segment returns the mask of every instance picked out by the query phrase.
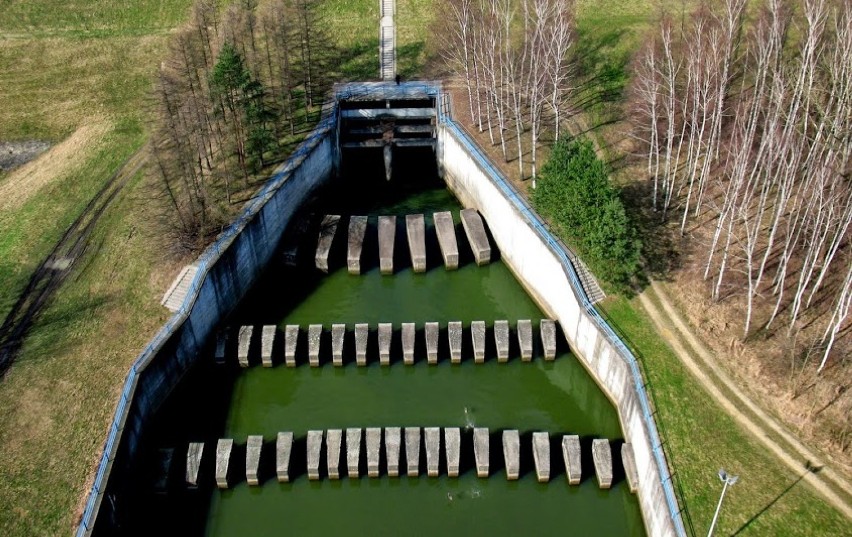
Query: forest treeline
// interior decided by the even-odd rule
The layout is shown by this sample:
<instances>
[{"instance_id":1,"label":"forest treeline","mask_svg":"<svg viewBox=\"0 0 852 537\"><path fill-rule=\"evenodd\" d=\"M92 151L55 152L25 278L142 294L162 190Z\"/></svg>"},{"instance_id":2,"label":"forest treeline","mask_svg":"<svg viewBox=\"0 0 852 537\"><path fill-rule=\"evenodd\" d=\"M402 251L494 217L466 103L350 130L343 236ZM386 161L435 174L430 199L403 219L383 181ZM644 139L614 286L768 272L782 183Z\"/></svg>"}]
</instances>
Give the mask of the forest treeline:
<instances>
[{"instance_id":1,"label":"forest treeline","mask_svg":"<svg viewBox=\"0 0 852 537\"><path fill-rule=\"evenodd\" d=\"M649 203L663 220L676 220L682 235L690 223L712 222L704 253L703 272L713 298L718 300L733 292L744 297L743 333L785 322L790 334L806 322L808 309L819 305L827 321L822 331L821 371L848 320L852 301L852 262L849 242L852 219L852 185L850 181L850 154L852 150L852 2L820 0L765 0L752 14L745 0L723 0L717 3L704 3L681 20L665 15L639 54L633 71L633 132L645 149L645 170L649 179Z\"/></svg>"},{"instance_id":2,"label":"forest treeline","mask_svg":"<svg viewBox=\"0 0 852 537\"><path fill-rule=\"evenodd\" d=\"M182 247L195 248L229 222L239 201L251 190L254 174L286 156L303 134L316 120L331 80L326 69L331 51L318 20L316 0L240 0L223 7L215 0L197 0L192 7L189 21L172 34L167 54L158 71L155 83L152 149L157 191L166 201L164 218L168 228Z\"/></svg>"},{"instance_id":3,"label":"forest treeline","mask_svg":"<svg viewBox=\"0 0 852 537\"><path fill-rule=\"evenodd\" d=\"M492 145L499 144L504 162L516 161L521 179L529 172L534 188L538 164L538 149L543 131L549 128L558 141L560 120L564 117L571 90L569 53L574 43L574 0L442 0L442 10L449 22L442 25L442 54L451 72L464 85L471 122L482 132L487 131ZM524 161L528 152L532 170L525 170Z\"/></svg>"}]
</instances>

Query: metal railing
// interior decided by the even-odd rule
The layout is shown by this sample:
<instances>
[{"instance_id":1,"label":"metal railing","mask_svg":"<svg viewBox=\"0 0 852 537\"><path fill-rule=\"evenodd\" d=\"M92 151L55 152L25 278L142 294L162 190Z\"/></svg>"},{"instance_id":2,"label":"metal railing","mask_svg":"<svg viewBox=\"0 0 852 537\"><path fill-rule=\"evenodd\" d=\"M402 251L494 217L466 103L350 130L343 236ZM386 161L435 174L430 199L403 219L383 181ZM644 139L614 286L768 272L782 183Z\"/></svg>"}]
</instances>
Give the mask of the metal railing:
<instances>
[{"instance_id":1,"label":"metal railing","mask_svg":"<svg viewBox=\"0 0 852 537\"><path fill-rule=\"evenodd\" d=\"M479 148L476 144L448 114L444 105L439 112L439 121L465 148L477 164L510 201L560 261L564 271L576 295L587 314L629 367L633 383L641 406L643 418L650 437L652 451L674 528L678 535L685 536L686 532L672 484L672 479L644 383L637 359L628 347L597 311L586 293L564 244L554 236L546 225L523 197L517 191L503 174Z\"/></svg>"}]
</instances>

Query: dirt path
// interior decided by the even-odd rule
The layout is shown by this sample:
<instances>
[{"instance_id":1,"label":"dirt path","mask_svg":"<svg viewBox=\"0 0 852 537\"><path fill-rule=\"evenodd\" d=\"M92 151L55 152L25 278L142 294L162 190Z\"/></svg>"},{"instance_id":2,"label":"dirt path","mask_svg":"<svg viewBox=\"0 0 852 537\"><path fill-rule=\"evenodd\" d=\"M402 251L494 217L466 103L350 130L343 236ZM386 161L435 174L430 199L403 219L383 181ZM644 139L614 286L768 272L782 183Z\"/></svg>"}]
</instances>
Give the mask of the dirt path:
<instances>
[{"instance_id":1,"label":"dirt path","mask_svg":"<svg viewBox=\"0 0 852 537\"><path fill-rule=\"evenodd\" d=\"M749 431L775 456L797 474L809 467L821 468L818 473L808 471L804 476L804 480L811 484L829 503L852 520L852 507L847 499L841 496L833 486L852 496L852 486L847 480L825 464L821 457L805 446L745 394L718 365L712 352L693 334L684 318L676 310L659 284L653 281L638 297L658 332L667 342L690 372L728 414ZM725 386L726 390L721 390L720 385ZM663 307L658 307L655 300Z\"/></svg>"}]
</instances>

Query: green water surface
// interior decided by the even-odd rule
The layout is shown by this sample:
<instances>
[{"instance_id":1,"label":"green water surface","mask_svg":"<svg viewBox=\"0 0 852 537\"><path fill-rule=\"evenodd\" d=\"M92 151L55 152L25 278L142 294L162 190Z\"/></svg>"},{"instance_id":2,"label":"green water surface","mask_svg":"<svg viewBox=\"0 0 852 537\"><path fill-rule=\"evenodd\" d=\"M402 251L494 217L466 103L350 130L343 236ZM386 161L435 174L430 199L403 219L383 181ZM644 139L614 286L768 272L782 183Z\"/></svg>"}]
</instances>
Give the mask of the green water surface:
<instances>
[{"instance_id":1,"label":"green water surface","mask_svg":"<svg viewBox=\"0 0 852 537\"><path fill-rule=\"evenodd\" d=\"M348 355L346 367L308 367L301 348L299 368L251 366L234 374L222 435L243 444L248 434L262 434L270 444L278 431L294 431L298 439L310 429L401 426L486 427L492 430L491 453L502 450L497 435L501 429L520 429L523 446L528 446L531 431L549 431L556 440L563 434L581 434L587 460L590 438L622 438L616 411L564 345L554 362L544 362L537 344L534 362L522 363L514 346L509 364L498 364L491 347L485 364L473 364L469 345L462 364L452 365L444 352L438 365L428 365L419 348L416 365L404 365L397 355L389 367L372 361L368 367L357 367ZM507 482L503 468L492 462L491 477L481 480L472 469L468 428L462 441L462 476L429 478L422 467L420 477L374 478L310 481L298 471L291 483L280 484L272 478L255 488L241 481L228 490L197 491L211 496L203 530L208 535L353 535L644 535L638 503L621 478L610 490L599 490L590 465L586 464L582 485L568 486L559 450L551 453L553 473L550 483L537 483L528 447L522 447L522 478L517 482ZM490 328L495 320L533 319L535 327L543 315L499 258L486 267L477 267L466 253L459 271L444 271L433 238L429 244L430 268L426 274L414 274L406 262L407 250L402 224L398 221L396 274L380 276L376 262L365 262L366 273L354 277L339 263L328 276L311 271L270 270L235 315L232 324L301 324L322 323L328 331L333 323L347 323L350 337L353 323L390 323L415 322L420 330L426 321L446 322L484 320ZM434 187L380 196L370 202L343 197L327 201L326 209L348 214L405 214L425 211L430 226L432 210L458 210L458 203L444 188ZM468 248L459 226L460 250ZM365 256L376 254L365 244ZM376 232L373 219L367 235Z\"/></svg>"}]
</instances>

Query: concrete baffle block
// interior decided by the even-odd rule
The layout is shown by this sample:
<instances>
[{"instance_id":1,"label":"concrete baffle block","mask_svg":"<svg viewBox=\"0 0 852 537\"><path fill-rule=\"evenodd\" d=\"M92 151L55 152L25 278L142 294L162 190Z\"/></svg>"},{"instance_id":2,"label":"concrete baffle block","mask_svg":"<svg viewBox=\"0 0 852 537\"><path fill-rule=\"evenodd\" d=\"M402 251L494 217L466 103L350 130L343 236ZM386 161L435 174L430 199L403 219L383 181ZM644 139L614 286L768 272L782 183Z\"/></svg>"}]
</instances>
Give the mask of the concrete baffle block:
<instances>
[{"instance_id":1,"label":"concrete baffle block","mask_svg":"<svg viewBox=\"0 0 852 537\"><path fill-rule=\"evenodd\" d=\"M520 466L520 439L518 430L506 430L502 432L503 452L507 480L516 480L519 478Z\"/></svg>"},{"instance_id":2,"label":"concrete baffle block","mask_svg":"<svg viewBox=\"0 0 852 537\"><path fill-rule=\"evenodd\" d=\"M204 444L203 442L190 442L188 446L186 464L186 474L185 478L187 486L195 489L198 485L198 480L203 452Z\"/></svg>"},{"instance_id":3,"label":"concrete baffle block","mask_svg":"<svg viewBox=\"0 0 852 537\"><path fill-rule=\"evenodd\" d=\"M474 453L477 476L481 478L487 478L489 475L489 464L490 458L489 448L490 440L488 428L474 428L474 433L473 437L474 443Z\"/></svg>"},{"instance_id":4,"label":"concrete baffle block","mask_svg":"<svg viewBox=\"0 0 852 537\"><path fill-rule=\"evenodd\" d=\"M228 329L222 329L217 332L215 353L214 354L216 363L221 364L225 363L225 358L227 346L228 336Z\"/></svg>"},{"instance_id":5,"label":"concrete baffle block","mask_svg":"<svg viewBox=\"0 0 852 537\"><path fill-rule=\"evenodd\" d=\"M273 325L264 325L262 329L261 354L262 363L263 367L272 367L273 363L272 358L272 353L277 326Z\"/></svg>"},{"instance_id":6,"label":"concrete baffle block","mask_svg":"<svg viewBox=\"0 0 852 537\"><path fill-rule=\"evenodd\" d=\"M308 335L308 346L309 362L311 367L316 367L320 366L319 359L321 338L323 329L322 324L313 324L309 326Z\"/></svg>"},{"instance_id":7,"label":"concrete baffle block","mask_svg":"<svg viewBox=\"0 0 852 537\"><path fill-rule=\"evenodd\" d=\"M457 269L459 265L459 254L452 214L448 211L443 212L437 212L433 214L433 218L440 248L446 269L451 270Z\"/></svg>"},{"instance_id":8,"label":"concrete baffle block","mask_svg":"<svg viewBox=\"0 0 852 537\"><path fill-rule=\"evenodd\" d=\"M243 326L239 329L238 336L238 359L241 367L249 367L249 352L253 330L253 326Z\"/></svg>"},{"instance_id":9,"label":"concrete baffle block","mask_svg":"<svg viewBox=\"0 0 852 537\"><path fill-rule=\"evenodd\" d=\"M360 477L359 471L361 444L361 438L362 432L360 428L347 428L346 433L347 474L350 479L356 479Z\"/></svg>"},{"instance_id":10,"label":"concrete baffle block","mask_svg":"<svg viewBox=\"0 0 852 537\"><path fill-rule=\"evenodd\" d=\"M379 323L378 328L378 339L380 363L382 365L390 365L390 350L393 328L392 323Z\"/></svg>"},{"instance_id":11,"label":"concrete baffle block","mask_svg":"<svg viewBox=\"0 0 852 537\"><path fill-rule=\"evenodd\" d=\"M387 465L387 472L389 477L399 477L399 471L400 452L401 442L401 428L397 427L387 427L384 431L384 436L385 450Z\"/></svg>"},{"instance_id":12,"label":"concrete baffle block","mask_svg":"<svg viewBox=\"0 0 852 537\"><path fill-rule=\"evenodd\" d=\"M478 212L475 209L469 208L460 212L461 221L474 256L476 263L481 266L490 263L491 255L491 248L482 219Z\"/></svg>"},{"instance_id":13,"label":"concrete baffle block","mask_svg":"<svg viewBox=\"0 0 852 537\"><path fill-rule=\"evenodd\" d=\"M393 274L393 268L394 246L396 230L396 216L380 216L378 220L378 232L380 265L380 274L387 275Z\"/></svg>"},{"instance_id":14,"label":"concrete baffle block","mask_svg":"<svg viewBox=\"0 0 852 537\"><path fill-rule=\"evenodd\" d=\"M508 321L504 320L496 320L494 326L495 347L496 346L498 362L503 363L508 362L510 345L510 333Z\"/></svg>"},{"instance_id":15,"label":"concrete baffle block","mask_svg":"<svg viewBox=\"0 0 852 537\"><path fill-rule=\"evenodd\" d=\"M413 271L416 273L421 273L425 272L427 266L425 240L425 220L423 214L406 215L406 231Z\"/></svg>"},{"instance_id":16,"label":"concrete baffle block","mask_svg":"<svg viewBox=\"0 0 852 537\"><path fill-rule=\"evenodd\" d=\"M444 436L445 454L447 466L447 472L449 477L458 477L459 473L460 457L461 433L460 428L454 427L444 428Z\"/></svg>"},{"instance_id":17,"label":"concrete baffle block","mask_svg":"<svg viewBox=\"0 0 852 537\"><path fill-rule=\"evenodd\" d=\"M357 366L367 366L367 347L369 331L369 325L366 323L359 323L355 325L356 360Z\"/></svg>"},{"instance_id":18,"label":"concrete baffle block","mask_svg":"<svg viewBox=\"0 0 852 537\"><path fill-rule=\"evenodd\" d=\"M517 325L517 334L522 361L532 361L533 353L532 325L530 320L518 320Z\"/></svg>"},{"instance_id":19,"label":"concrete baffle block","mask_svg":"<svg viewBox=\"0 0 852 537\"><path fill-rule=\"evenodd\" d=\"M234 439L219 439L217 445L215 467L215 478L218 489L226 489L229 487L229 480L228 482L230 461L234 443Z\"/></svg>"},{"instance_id":20,"label":"concrete baffle block","mask_svg":"<svg viewBox=\"0 0 852 537\"><path fill-rule=\"evenodd\" d=\"M248 485L255 486L259 485L259 479L258 472L263 442L263 437L260 435L251 435L247 437L246 452L246 478Z\"/></svg>"},{"instance_id":21,"label":"concrete baffle block","mask_svg":"<svg viewBox=\"0 0 852 537\"><path fill-rule=\"evenodd\" d=\"M471 325L471 336L473 347L475 363L484 363L485 359L485 350L486 328L484 321L473 321Z\"/></svg>"},{"instance_id":22,"label":"concrete baffle block","mask_svg":"<svg viewBox=\"0 0 852 537\"><path fill-rule=\"evenodd\" d=\"M294 434L290 431L278 432L276 440L276 471L278 482L290 482L289 470Z\"/></svg>"},{"instance_id":23,"label":"concrete baffle block","mask_svg":"<svg viewBox=\"0 0 852 537\"><path fill-rule=\"evenodd\" d=\"M296 351L299 332L299 325L286 325L285 330L285 362L287 367L296 367Z\"/></svg>"},{"instance_id":24,"label":"concrete baffle block","mask_svg":"<svg viewBox=\"0 0 852 537\"><path fill-rule=\"evenodd\" d=\"M380 473L380 453L382 436L382 432L381 428L366 428L367 469L368 476L372 478L379 477Z\"/></svg>"},{"instance_id":25,"label":"concrete baffle block","mask_svg":"<svg viewBox=\"0 0 852 537\"><path fill-rule=\"evenodd\" d=\"M338 367L343 366L343 353L344 341L346 330L346 324L332 324L332 357L334 366Z\"/></svg>"},{"instance_id":26,"label":"concrete baffle block","mask_svg":"<svg viewBox=\"0 0 852 537\"><path fill-rule=\"evenodd\" d=\"M545 360L554 360L556 356L556 324L554 320L548 319L542 319L540 322L540 333Z\"/></svg>"},{"instance_id":27,"label":"concrete baffle block","mask_svg":"<svg viewBox=\"0 0 852 537\"><path fill-rule=\"evenodd\" d=\"M550 441L548 432L534 432L532 436L533 452L535 468L538 481L543 483L549 481L551 468L550 447Z\"/></svg>"},{"instance_id":28,"label":"concrete baffle block","mask_svg":"<svg viewBox=\"0 0 852 537\"><path fill-rule=\"evenodd\" d=\"M317 247L315 257L315 264L318 269L327 273L329 269L328 261L330 252L337 228L341 218L340 215L325 215L321 222L318 238Z\"/></svg>"},{"instance_id":29,"label":"concrete baffle block","mask_svg":"<svg viewBox=\"0 0 852 537\"><path fill-rule=\"evenodd\" d=\"M638 471L636 465L634 452L631 443L624 443L621 447L621 457L626 479L630 492L636 494L638 487Z\"/></svg>"},{"instance_id":30,"label":"concrete baffle block","mask_svg":"<svg viewBox=\"0 0 852 537\"><path fill-rule=\"evenodd\" d=\"M419 427L407 427L404 429L405 437L405 447L407 467L407 475L410 477L416 477L419 473L420 451L420 438L421 432Z\"/></svg>"},{"instance_id":31,"label":"concrete baffle block","mask_svg":"<svg viewBox=\"0 0 852 537\"><path fill-rule=\"evenodd\" d=\"M414 323L402 323L401 336L403 352L403 358L404 364L409 365L414 364L414 352L416 328Z\"/></svg>"},{"instance_id":32,"label":"concrete baffle block","mask_svg":"<svg viewBox=\"0 0 852 537\"><path fill-rule=\"evenodd\" d=\"M612 482L613 472L611 448L608 439L594 439L592 442L592 451L593 461L599 486L602 489L610 489Z\"/></svg>"},{"instance_id":33,"label":"concrete baffle block","mask_svg":"<svg viewBox=\"0 0 852 537\"><path fill-rule=\"evenodd\" d=\"M457 364L461 363L462 353L462 338L463 332L462 323L457 321L448 322L448 332L447 330L450 351L451 363Z\"/></svg>"},{"instance_id":34,"label":"concrete baffle block","mask_svg":"<svg viewBox=\"0 0 852 537\"><path fill-rule=\"evenodd\" d=\"M426 427L424 429L427 470L428 477L437 477L439 474L440 452L440 428L436 427Z\"/></svg>"},{"instance_id":35,"label":"concrete baffle block","mask_svg":"<svg viewBox=\"0 0 852 537\"><path fill-rule=\"evenodd\" d=\"M439 323L435 322L427 322L425 325L425 335L427 354L427 360L429 364L438 364L438 351L439 327Z\"/></svg>"},{"instance_id":36,"label":"concrete baffle block","mask_svg":"<svg viewBox=\"0 0 852 537\"><path fill-rule=\"evenodd\" d=\"M564 435L562 439L562 449L563 459L566 471L566 476L570 485L576 485L580 484L582 476L580 439L578 435Z\"/></svg>"},{"instance_id":37,"label":"concrete baffle block","mask_svg":"<svg viewBox=\"0 0 852 537\"><path fill-rule=\"evenodd\" d=\"M323 435L323 430L310 430L307 434L307 441L306 445L307 457L307 470L309 480L317 480L320 478L319 469Z\"/></svg>"},{"instance_id":38,"label":"concrete baffle block","mask_svg":"<svg viewBox=\"0 0 852 537\"><path fill-rule=\"evenodd\" d=\"M364 240L368 223L368 216L351 216L349 224L348 235L347 266L349 274L358 275L361 271L361 258Z\"/></svg>"},{"instance_id":39,"label":"concrete baffle block","mask_svg":"<svg viewBox=\"0 0 852 537\"><path fill-rule=\"evenodd\" d=\"M328 475L330 479L336 480L341 478L339 469L341 457L341 450L343 431L340 429L330 429L326 431L326 454Z\"/></svg>"}]
</instances>

